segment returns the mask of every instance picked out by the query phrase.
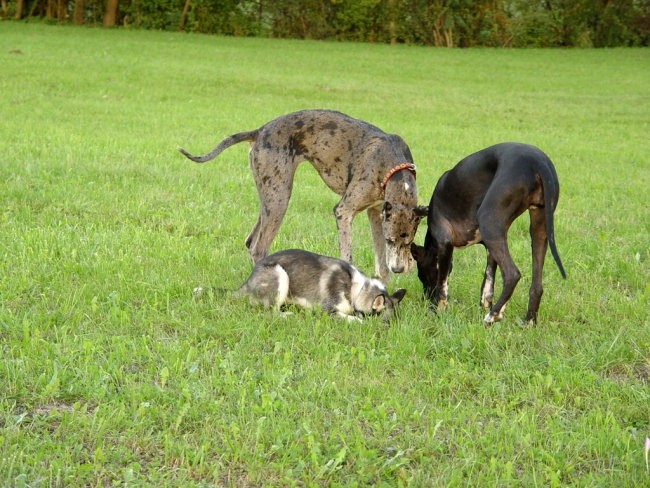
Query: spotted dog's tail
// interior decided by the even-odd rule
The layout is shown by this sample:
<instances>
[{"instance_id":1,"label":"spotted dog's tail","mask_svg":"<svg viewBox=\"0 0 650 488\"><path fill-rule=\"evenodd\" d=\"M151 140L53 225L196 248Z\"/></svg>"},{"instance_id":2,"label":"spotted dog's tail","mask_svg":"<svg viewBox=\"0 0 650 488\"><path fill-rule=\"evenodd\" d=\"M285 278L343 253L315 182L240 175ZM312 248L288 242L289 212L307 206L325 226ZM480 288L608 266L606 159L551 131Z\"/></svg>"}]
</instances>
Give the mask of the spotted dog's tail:
<instances>
[{"instance_id":1,"label":"spotted dog's tail","mask_svg":"<svg viewBox=\"0 0 650 488\"><path fill-rule=\"evenodd\" d=\"M211 160L215 158L226 149L231 146L244 141L254 142L256 139L260 129L256 129L256 130L238 133L228 137L219 143L212 151L205 155L201 156L196 156L191 154L179 146L178 149L181 153L191 160L197 163L203 163Z\"/></svg>"},{"instance_id":2,"label":"spotted dog's tail","mask_svg":"<svg viewBox=\"0 0 650 488\"><path fill-rule=\"evenodd\" d=\"M551 253L563 278L566 279L566 274L557 250L554 235L554 213L559 197L559 181L555 170L549 158L546 157L547 164L540 164L537 168L542 180L544 199L544 206L546 225L547 237Z\"/></svg>"}]
</instances>

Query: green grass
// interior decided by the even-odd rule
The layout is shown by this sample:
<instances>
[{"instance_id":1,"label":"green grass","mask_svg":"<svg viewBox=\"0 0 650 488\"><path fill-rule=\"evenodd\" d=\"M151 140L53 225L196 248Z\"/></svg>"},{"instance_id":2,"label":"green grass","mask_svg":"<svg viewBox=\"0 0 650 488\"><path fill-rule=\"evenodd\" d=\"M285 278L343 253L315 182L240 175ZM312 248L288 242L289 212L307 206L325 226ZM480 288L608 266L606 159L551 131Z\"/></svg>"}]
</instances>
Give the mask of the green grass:
<instances>
[{"instance_id":1,"label":"green grass","mask_svg":"<svg viewBox=\"0 0 650 488\"><path fill-rule=\"evenodd\" d=\"M383 486L640 486L650 483L642 449L650 433L649 210L650 49L573 50L451 50L379 45L226 38L121 30L98 30L3 22L0 31L0 485L15 486ZM449 310L436 316L428 312L415 273L395 277L389 286L408 288L400 319L388 326L375 319L354 325L308 310L284 319L213 291L194 297L194 287L235 289L251 270L243 240L255 221L257 199L242 143L206 165L193 165L175 151L178 144L196 153L210 150L223 136L256 127L277 116L300 108L335 108L404 136L418 165L418 192L425 205L439 175L469 153L498 141L515 140L540 145L556 163L562 189L555 222L557 243L569 277L563 281L549 256L538 328L521 327L531 273L527 217L520 218L510 230L510 246L523 275L504 321L486 330L477 303L485 252L478 245L456 253ZM299 168L290 209L272 248L301 247L331 255L338 254L331 193L307 164ZM374 269L367 219L359 215L354 226L355 263L368 273Z\"/></svg>"}]
</instances>

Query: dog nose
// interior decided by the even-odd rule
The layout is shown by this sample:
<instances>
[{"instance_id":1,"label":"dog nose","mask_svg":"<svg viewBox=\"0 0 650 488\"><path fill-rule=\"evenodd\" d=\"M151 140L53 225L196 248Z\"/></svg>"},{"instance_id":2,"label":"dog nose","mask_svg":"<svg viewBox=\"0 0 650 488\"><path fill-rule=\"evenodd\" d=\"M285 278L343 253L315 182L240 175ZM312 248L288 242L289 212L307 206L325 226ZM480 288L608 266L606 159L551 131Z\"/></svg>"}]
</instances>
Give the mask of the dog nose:
<instances>
[{"instance_id":1,"label":"dog nose","mask_svg":"<svg viewBox=\"0 0 650 488\"><path fill-rule=\"evenodd\" d=\"M404 270L404 266L402 265L397 265L399 266L395 266L391 267L391 271L395 273L402 273Z\"/></svg>"}]
</instances>

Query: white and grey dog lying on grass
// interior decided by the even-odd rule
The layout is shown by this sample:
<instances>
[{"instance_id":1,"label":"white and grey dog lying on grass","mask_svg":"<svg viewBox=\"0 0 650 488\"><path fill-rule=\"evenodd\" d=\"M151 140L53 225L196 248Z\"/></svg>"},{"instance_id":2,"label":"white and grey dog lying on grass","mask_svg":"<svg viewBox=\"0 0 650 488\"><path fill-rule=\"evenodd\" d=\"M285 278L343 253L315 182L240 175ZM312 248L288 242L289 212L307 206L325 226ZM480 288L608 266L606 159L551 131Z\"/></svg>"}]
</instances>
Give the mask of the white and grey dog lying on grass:
<instances>
[{"instance_id":1,"label":"white and grey dog lying on grass","mask_svg":"<svg viewBox=\"0 0 650 488\"><path fill-rule=\"evenodd\" d=\"M381 281L366 276L348 262L298 249L291 249L278 252L262 259L256 263L250 276L235 294L250 297L251 302L280 309L285 305L294 304L301 307L308 308L319 306L328 313L352 320L361 320L360 316L381 315L387 323L394 314L396 306L404 296L407 290L399 289L390 295Z\"/></svg>"}]
</instances>

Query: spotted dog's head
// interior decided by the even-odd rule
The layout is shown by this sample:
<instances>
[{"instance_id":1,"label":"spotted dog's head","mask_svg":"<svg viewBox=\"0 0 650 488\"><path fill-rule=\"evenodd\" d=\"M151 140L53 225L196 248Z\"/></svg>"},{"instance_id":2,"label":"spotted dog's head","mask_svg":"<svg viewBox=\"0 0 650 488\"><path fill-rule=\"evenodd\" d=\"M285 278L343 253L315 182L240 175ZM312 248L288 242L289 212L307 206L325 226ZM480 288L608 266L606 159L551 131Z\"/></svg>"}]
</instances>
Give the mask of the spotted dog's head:
<instances>
[{"instance_id":1,"label":"spotted dog's head","mask_svg":"<svg viewBox=\"0 0 650 488\"><path fill-rule=\"evenodd\" d=\"M428 207L409 207L398 205L394 205L387 201L383 204L382 213L382 226L383 234L386 244L386 263L389 269L394 273L409 272L413 266L413 261L411 251L411 247L421 219L427 215Z\"/></svg>"}]
</instances>

